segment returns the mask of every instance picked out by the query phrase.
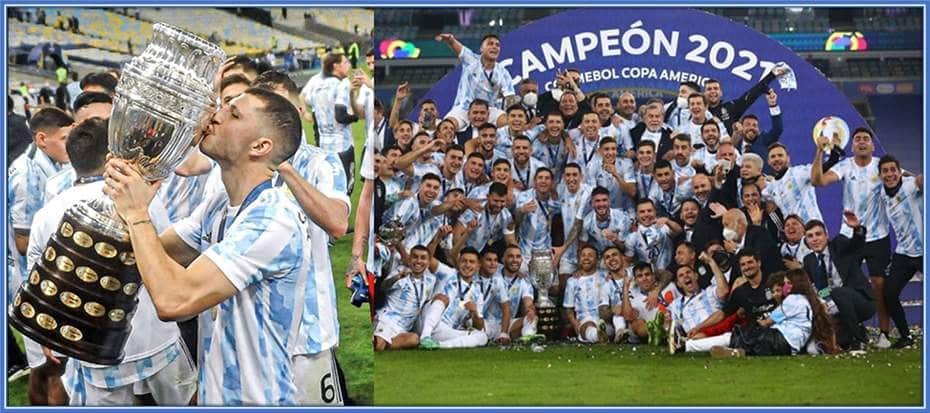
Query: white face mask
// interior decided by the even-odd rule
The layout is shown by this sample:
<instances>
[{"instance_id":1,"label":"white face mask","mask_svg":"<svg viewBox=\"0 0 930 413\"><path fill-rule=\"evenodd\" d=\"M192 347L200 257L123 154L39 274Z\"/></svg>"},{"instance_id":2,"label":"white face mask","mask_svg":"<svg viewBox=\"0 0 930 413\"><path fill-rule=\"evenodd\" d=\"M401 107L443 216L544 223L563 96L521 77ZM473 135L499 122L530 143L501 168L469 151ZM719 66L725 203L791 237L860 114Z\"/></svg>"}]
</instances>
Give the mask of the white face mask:
<instances>
[{"instance_id":1,"label":"white face mask","mask_svg":"<svg viewBox=\"0 0 930 413\"><path fill-rule=\"evenodd\" d=\"M537 104L538 98L537 94L533 92L529 92L522 97L522 103L526 106L531 108L535 108L536 104Z\"/></svg>"},{"instance_id":2,"label":"white face mask","mask_svg":"<svg viewBox=\"0 0 930 413\"><path fill-rule=\"evenodd\" d=\"M688 104L687 98L682 97L678 97L676 102L678 107L685 108L689 105Z\"/></svg>"},{"instance_id":3,"label":"white face mask","mask_svg":"<svg viewBox=\"0 0 930 413\"><path fill-rule=\"evenodd\" d=\"M561 88L555 88L551 90L551 91L553 99L557 102L559 102L564 92Z\"/></svg>"},{"instance_id":4,"label":"white face mask","mask_svg":"<svg viewBox=\"0 0 930 413\"><path fill-rule=\"evenodd\" d=\"M729 240L734 242L738 241L738 233L734 230L730 228L725 227L723 230L722 234L724 238L724 239Z\"/></svg>"}]
</instances>

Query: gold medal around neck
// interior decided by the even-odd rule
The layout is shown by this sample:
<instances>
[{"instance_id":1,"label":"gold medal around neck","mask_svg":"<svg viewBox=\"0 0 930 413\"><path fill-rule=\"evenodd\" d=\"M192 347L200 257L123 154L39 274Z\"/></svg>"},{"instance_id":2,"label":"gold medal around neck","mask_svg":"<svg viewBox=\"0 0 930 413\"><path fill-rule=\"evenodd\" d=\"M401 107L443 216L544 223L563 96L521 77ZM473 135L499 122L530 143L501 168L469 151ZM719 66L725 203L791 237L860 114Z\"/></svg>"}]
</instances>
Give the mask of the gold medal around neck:
<instances>
[{"instance_id":1,"label":"gold medal around neck","mask_svg":"<svg viewBox=\"0 0 930 413\"><path fill-rule=\"evenodd\" d=\"M97 272L88 267L82 266L76 269L75 273L79 279L85 282L91 283L92 282L96 282L98 278Z\"/></svg>"},{"instance_id":2,"label":"gold medal around neck","mask_svg":"<svg viewBox=\"0 0 930 413\"><path fill-rule=\"evenodd\" d=\"M74 269L74 263L69 257L65 256L58 256L55 261L57 269L65 273L70 272Z\"/></svg>"},{"instance_id":3,"label":"gold medal around neck","mask_svg":"<svg viewBox=\"0 0 930 413\"><path fill-rule=\"evenodd\" d=\"M104 315L106 311L104 306L96 302L86 302L83 307L86 313L94 317L100 317Z\"/></svg>"},{"instance_id":4,"label":"gold medal around neck","mask_svg":"<svg viewBox=\"0 0 930 413\"><path fill-rule=\"evenodd\" d=\"M60 328L59 333L66 339L72 341L80 341L83 336L82 332L77 328L69 325L65 325Z\"/></svg>"},{"instance_id":5,"label":"gold medal around neck","mask_svg":"<svg viewBox=\"0 0 930 413\"><path fill-rule=\"evenodd\" d=\"M103 288L110 291L116 291L120 289L121 285L120 281L113 277L105 276L100 279L100 283Z\"/></svg>"},{"instance_id":6,"label":"gold medal around neck","mask_svg":"<svg viewBox=\"0 0 930 413\"><path fill-rule=\"evenodd\" d=\"M85 248L90 248L93 244L93 240L88 234L81 231L76 231L73 236L74 243L79 246Z\"/></svg>"},{"instance_id":7,"label":"gold medal around neck","mask_svg":"<svg viewBox=\"0 0 930 413\"><path fill-rule=\"evenodd\" d=\"M81 307L82 299L81 301L80 297L73 293L68 291L66 291L61 293L60 298L61 302L66 306L70 308L75 309Z\"/></svg>"},{"instance_id":8,"label":"gold medal around neck","mask_svg":"<svg viewBox=\"0 0 930 413\"><path fill-rule=\"evenodd\" d=\"M39 326L47 330L53 330L57 328L57 323L55 319L51 316L47 314L43 313L39 313L36 318L36 321Z\"/></svg>"},{"instance_id":9,"label":"gold medal around neck","mask_svg":"<svg viewBox=\"0 0 930 413\"><path fill-rule=\"evenodd\" d=\"M35 314L35 309L30 303L26 302L21 304L20 309L21 314L25 317L31 319Z\"/></svg>"},{"instance_id":10,"label":"gold medal around neck","mask_svg":"<svg viewBox=\"0 0 930 413\"><path fill-rule=\"evenodd\" d=\"M70 238L73 234L74 233L73 228L70 223L66 222L62 223L60 230L60 234L66 238Z\"/></svg>"},{"instance_id":11,"label":"gold medal around neck","mask_svg":"<svg viewBox=\"0 0 930 413\"><path fill-rule=\"evenodd\" d=\"M111 258L116 257L117 253L116 248L112 245L108 243L104 242L97 242L94 246L96 252L101 256L105 258Z\"/></svg>"}]
</instances>

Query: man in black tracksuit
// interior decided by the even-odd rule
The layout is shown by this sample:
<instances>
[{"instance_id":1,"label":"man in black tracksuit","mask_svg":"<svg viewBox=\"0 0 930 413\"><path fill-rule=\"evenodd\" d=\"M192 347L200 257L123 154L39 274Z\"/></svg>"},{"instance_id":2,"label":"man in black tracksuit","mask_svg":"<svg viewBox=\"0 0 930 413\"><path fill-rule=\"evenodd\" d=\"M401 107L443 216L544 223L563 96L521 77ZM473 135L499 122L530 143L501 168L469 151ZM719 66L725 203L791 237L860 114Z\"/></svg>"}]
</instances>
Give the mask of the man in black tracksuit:
<instances>
[{"instance_id":1,"label":"man in black tracksuit","mask_svg":"<svg viewBox=\"0 0 930 413\"><path fill-rule=\"evenodd\" d=\"M704 92L705 96L708 100L708 109L714 116L723 122L729 135L733 136L732 124L740 119L749 107L761 96L769 90L769 83L777 77L785 73L785 70L781 68L774 68L755 85L738 98L724 102L721 102L723 94L722 88L718 80L712 79L708 79L704 85Z\"/></svg>"}]
</instances>

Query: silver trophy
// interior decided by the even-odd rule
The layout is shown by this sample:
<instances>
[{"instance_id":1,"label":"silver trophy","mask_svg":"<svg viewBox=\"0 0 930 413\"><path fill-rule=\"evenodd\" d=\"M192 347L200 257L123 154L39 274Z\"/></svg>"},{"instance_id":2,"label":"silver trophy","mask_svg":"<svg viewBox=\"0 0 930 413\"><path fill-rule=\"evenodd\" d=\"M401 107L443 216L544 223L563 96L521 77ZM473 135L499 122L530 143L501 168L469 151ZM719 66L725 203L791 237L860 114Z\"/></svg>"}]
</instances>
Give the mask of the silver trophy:
<instances>
[{"instance_id":1,"label":"silver trophy","mask_svg":"<svg viewBox=\"0 0 930 413\"><path fill-rule=\"evenodd\" d=\"M532 250L531 259L528 266L531 278L537 290L538 296L536 307L544 308L555 307L554 303L548 298L548 289L554 285L554 274L552 257L549 250Z\"/></svg>"},{"instance_id":2,"label":"silver trophy","mask_svg":"<svg viewBox=\"0 0 930 413\"><path fill-rule=\"evenodd\" d=\"M117 364L123 359L123 348L131 330L130 322L138 301L136 296L141 280L135 261L127 227L117 214L112 199L102 196L69 208L44 250L42 259L37 262L15 296L9 314L11 324L37 342L69 356L97 364ZM144 178L153 181L167 177L196 144L194 135L201 118L214 100L213 79L226 54L217 46L179 29L160 23L153 26L153 40L141 54L125 65L118 83L108 132L110 153L135 164Z\"/></svg>"},{"instance_id":3,"label":"silver trophy","mask_svg":"<svg viewBox=\"0 0 930 413\"><path fill-rule=\"evenodd\" d=\"M406 235L406 231L404 225L397 219L391 219L382 223L378 230L379 237L383 243L390 245L400 240L403 240Z\"/></svg>"}]
</instances>

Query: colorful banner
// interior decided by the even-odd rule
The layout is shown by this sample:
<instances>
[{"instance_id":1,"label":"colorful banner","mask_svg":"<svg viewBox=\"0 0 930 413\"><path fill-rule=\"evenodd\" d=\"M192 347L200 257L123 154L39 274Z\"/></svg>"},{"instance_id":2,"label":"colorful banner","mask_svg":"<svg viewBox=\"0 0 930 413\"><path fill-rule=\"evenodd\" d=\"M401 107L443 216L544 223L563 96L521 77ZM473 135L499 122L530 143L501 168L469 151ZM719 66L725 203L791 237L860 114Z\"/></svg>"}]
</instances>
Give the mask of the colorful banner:
<instances>
[{"instance_id":1,"label":"colorful banner","mask_svg":"<svg viewBox=\"0 0 930 413\"><path fill-rule=\"evenodd\" d=\"M578 68L581 72L584 92L632 90L639 98L638 104L643 104L646 96L662 96L668 99L676 94L680 81L693 81L701 84L711 78L721 81L725 100L736 98L756 83L778 62L785 62L793 70L797 83L797 89L783 90L775 80L771 84L778 94L785 127L781 140L789 147L793 165L810 163L814 152L812 131L817 121L828 115L843 118L852 130L866 124L844 94L830 83L818 70L788 48L747 26L703 11L688 9L611 8L607 9L580 9L546 17L501 36L502 50L499 60L511 73L515 83L527 77L537 80L542 91L552 86L557 69ZM820 208L832 234L837 234L841 217L841 187L836 185L818 191ZM435 100L442 114L449 110L454 100L461 69L456 68L439 81L424 97ZM771 127L764 96L748 112L759 116L762 130Z\"/></svg>"}]
</instances>

